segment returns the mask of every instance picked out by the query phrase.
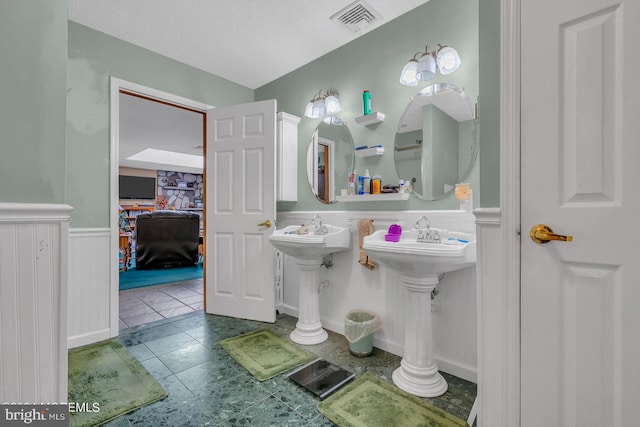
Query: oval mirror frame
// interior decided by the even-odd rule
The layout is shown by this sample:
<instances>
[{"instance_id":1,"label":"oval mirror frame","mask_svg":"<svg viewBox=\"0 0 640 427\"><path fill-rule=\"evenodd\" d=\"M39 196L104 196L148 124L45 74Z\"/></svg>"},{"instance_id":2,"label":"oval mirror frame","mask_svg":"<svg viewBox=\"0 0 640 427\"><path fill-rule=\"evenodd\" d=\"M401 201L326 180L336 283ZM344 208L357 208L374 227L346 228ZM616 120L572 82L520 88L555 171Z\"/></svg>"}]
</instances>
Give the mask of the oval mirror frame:
<instances>
[{"instance_id":1,"label":"oval mirror frame","mask_svg":"<svg viewBox=\"0 0 640 427\"><path fill-rule=\"evenodd\" d=\"M478 152L478 126L476 114L476 101L466 94L463 89L449 83L438 83L426 87L415 95L405 109L398 124L395 140L394 151L395 166L400 179L412 181L414 195L420 199L429 201L438 200L453 194L456 184L467 180L477 158Z\"/></svg>"},{"instance_id":2,"label":"oval mirror frame","mask_svg":"<svg viewBox=\"0 0 640 427\"><path fill-rule=\"evenodd\" d=\"M331 116L320 122L312 134L307 152L307 176L309 185L312 192L320 202L327 204L336 203L336 197L347 182L348 173L353 169L355 161L354 143L352 135L346 122L336 116Z\"/></svg>"}]
</instances>

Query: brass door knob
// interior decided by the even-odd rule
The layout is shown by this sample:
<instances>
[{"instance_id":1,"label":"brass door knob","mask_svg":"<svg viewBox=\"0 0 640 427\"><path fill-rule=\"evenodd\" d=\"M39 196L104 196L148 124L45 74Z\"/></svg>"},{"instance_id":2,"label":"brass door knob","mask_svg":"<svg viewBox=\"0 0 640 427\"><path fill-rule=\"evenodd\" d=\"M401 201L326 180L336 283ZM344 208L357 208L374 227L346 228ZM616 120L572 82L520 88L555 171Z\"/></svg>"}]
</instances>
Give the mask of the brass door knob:
<instances>
[{"instance_id":1,"label":"brass door knob","mask_svg":"<svg viewBox=\"0 0 640 427\"><path fill-rule=\"evenodd\" d=\"M570 235L562 235L554 234L552 229L548 226L543 224L538 224L533 226L530 232L530 237L534 242L542 244L547 243L553 240L558 241L564 241L569 242L573 241L573 237Z\"/></svg>"},{"instance_id":2,"label":"brass door knob","mask_svg":"<svg viewBox=\"0 0 640 427\"><path fill-rule=\"evenodd\" d=\"M270 228L272 226L272 222L268 219L267 220L263 222L258 224L259 227L265 227Z\"/></svg>"}]
</instances>

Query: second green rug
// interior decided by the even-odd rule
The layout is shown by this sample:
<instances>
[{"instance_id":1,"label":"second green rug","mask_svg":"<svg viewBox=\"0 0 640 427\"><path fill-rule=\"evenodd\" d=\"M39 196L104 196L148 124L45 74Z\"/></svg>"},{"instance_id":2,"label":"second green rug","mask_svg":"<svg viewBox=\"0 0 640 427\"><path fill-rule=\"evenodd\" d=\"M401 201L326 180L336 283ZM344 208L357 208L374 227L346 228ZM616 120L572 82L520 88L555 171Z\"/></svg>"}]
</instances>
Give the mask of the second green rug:
<instances>
[{"instance_id":1,"label":"second green rug","mask_svg":"<svg viewBox=\"0 0 640 427\"><path fill-rule=\"evenodd\" d=\"M168 396L166 392L144 367L122 345L115 341L106 341L91 345L71 350L68 357L69 371L68 394L69 402L87 403L91 405L99 404L99 411L91 412L76 412L71 414L70 426L93 426L101 424L123 414Z\"/></svg>"},{"instance_id":2,"label":"second green rug","mask_svg":"<svg viewBox=\"0 0 640 427\"><path fill-rule=\"evenodd\" d=\"M464 427L469 426L466 422L428 403L422 399L411 395L369 373L365 374L340 390L319 404L318 409L323 415L340 427L376 427L399 426Z\"/></svg>"},{"instance_id":3,"label":"second green rug","mask_svg":"<svg viewBox=\"0 0 640 427\"><path fill-rule=\"evenodd\" d=\"M239 363L260 381L264 381L277 375L309 361L314 360L317 356L299 347L295 344L267 329L263 329L220 341L220 346L224 349Z\"/></svg>"}]
</instances>

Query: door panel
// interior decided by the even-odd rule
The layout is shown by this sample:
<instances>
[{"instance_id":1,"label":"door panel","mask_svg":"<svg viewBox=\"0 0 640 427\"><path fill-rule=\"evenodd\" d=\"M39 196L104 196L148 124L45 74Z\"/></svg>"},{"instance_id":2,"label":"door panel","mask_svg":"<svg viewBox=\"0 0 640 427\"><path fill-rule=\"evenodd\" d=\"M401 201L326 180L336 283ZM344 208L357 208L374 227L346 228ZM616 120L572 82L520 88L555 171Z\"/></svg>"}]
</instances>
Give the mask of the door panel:
<instances>
[{"instance_id":1,"label":"door panel","mask_svg":"<svg viewBox=\"0 0 640 427\"><path fill-rule=\"evenodd\" d=\"M214 249L207 254L206 312L210 313L269 322L275 322L274 251L266 236L272 230L257 225L267 219L276 220L275 186L276 105L274 100L270 100L209 110L207 117L208 128L213 130L207 140L207 247Z\"/></svg>"},{"instance_id":2,"label":"door panel","mask_svg":"<svg viewBox=\"0 0 640 427\"><path fill-rule=\"evenodd\" d=\"M640 282L630 269L636 264L637 242L640 238L640 197L635 187L640 183L638 136L640 132L640 85L638 81L640 1L628 1L619 3L608 0L522 0L522 11L521 208L522 239L521 290L521 380L521 425L527 427L612 426L635 425L640 394L640 375L636 366L640 357ZM556 233L573 235L573 242L533 243L528 231L538 223L550 225Z\"/></svg>"}]
</instances>

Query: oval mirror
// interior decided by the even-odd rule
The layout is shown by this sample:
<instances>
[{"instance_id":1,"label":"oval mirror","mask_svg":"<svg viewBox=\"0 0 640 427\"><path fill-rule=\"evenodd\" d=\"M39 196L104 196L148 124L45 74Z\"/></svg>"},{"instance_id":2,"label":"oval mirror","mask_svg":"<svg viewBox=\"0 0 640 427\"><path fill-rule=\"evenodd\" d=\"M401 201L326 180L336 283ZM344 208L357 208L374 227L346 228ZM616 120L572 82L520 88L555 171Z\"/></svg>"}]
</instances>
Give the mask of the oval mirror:
<instances>
[{"instance_id":1,"label":"oval mirror","mask_svg":"<svg viewBox=\"0 0 640 427\"><path fill-rule=\"evenodd\" d=\"M307 154L307 175L310 188L319 201L326 203L334 203L341 189L343 184L347 182L348 173L353 169L355 157L353 139L346 122L337 117L333 116L327 118L318 124L312 135Z\"/></svg>"},{"instance_id":2,"label":"oval mirror","mask_svg":"<svg viewBox=\"0 0 640 427\"><path fill-rule=\"evenodd\" d=\"M414 195L423 200L438 200L454 192L456 184L467 180L476 158L478 149L477 136L477 123L475 111L476 102L461 89L452 84L443 83L429 86L420 91L409 103L400 119L397 129L394 153L396 169L400 178L411 181Z\"/></svg>"}]
</instances>

